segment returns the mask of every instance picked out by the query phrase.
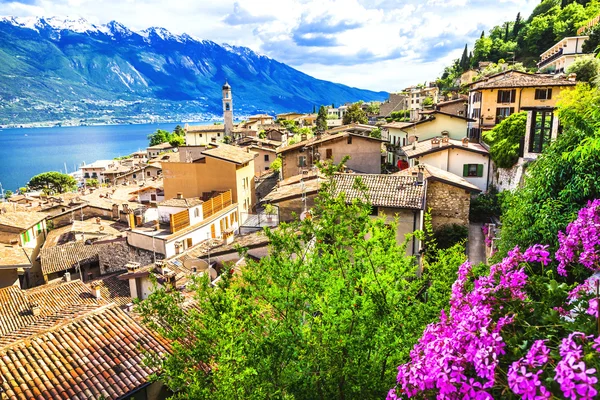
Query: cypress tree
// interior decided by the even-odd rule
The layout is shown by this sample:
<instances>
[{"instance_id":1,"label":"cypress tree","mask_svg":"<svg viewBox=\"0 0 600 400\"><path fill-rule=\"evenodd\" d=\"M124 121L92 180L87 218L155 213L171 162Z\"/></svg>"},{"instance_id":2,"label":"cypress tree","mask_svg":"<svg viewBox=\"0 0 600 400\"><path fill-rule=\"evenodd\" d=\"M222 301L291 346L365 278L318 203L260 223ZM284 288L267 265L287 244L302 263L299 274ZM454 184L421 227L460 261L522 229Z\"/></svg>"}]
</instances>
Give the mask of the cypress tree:
<instances>
[{"instance_id":1,"label":"cypress tree","mask_svg":"<svg viewBox=\"0 0 600 400\"><path fill-rule=\"evenodd\" d=\"M516 38L522 26L522 20L519 12L517 15L513 28L513 37Z\"/></svg>"},{"instance_id":2,"label":"cypress tree","mask_svg":"<svg viewBox=\"0 0 600 400\"><path fill-rule=\"evenodd\" d=\"M462 71L466 71L468 68L469 63L468 56L468 48L466 43L465 46L465 47L460 60L460 64L459 64Z\"/></svg>"},{"instance_id":3,"label":"cypress tree","mask_svg":"<svg viewBox=\"0 0 600 400\"><path fill-rule=\"evenodd\" d=\"M485 33L483 30L480 37L480 38L484 38L485 37Z\"/></svg>"},{"instance_id":4,"label":"cypress tree","mask_svg":"<svg viewBox=\"0 0 600 400\"><path fill-rule=\"evenodd\" d=\"M505 31L504 40L505 42L509 41L509 22L506 22L505 25Z\"/></svg>"}]
</instances>

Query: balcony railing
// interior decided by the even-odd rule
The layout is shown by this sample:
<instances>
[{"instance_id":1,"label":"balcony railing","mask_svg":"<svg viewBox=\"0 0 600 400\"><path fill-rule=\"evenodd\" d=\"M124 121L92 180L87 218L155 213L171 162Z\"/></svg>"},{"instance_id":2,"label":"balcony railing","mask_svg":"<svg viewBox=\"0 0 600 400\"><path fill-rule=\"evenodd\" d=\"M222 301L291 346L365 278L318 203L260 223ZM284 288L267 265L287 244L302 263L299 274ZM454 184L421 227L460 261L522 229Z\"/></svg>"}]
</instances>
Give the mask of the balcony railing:
<instances>
[{"instance_id":1,"label":"balcony railing","mask_svg":"<svg viewBox=\"0 0 600 400\"><path fill-rule=\"evenodd\" d=\"M557 59L563 55L563 50L561 47L558 52L546 59L542 60L537 64L538 68L542 68L544 66L552 62Z\"/></svg>"}]
</instances>

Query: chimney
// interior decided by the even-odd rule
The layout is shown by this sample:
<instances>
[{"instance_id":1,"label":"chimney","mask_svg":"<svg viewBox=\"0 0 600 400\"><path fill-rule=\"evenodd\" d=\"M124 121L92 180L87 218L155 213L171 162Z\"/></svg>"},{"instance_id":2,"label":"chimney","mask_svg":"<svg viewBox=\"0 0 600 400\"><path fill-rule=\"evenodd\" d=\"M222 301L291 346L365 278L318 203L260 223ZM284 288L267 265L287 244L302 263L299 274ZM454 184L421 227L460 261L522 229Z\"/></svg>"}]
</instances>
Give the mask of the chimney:
<instances>
[{"instance_id":1,"label":"chimney","mask_svg":"<svg viewBox=\"0 0 600 400\"><path fill-rule=\"evenodd\" d=\"M31 311L33 316L39 316L41 313L41 308L40 306L36 304L32 304L31 307Z\"/></svg>"},{"instance_id":2,"label":"chimney","mask_svg":"<svg viewBox=\"0 0 600 400\"><path fill-rule=\"evenodd\" d=\"M101 292L100 290L101 286L99 282L95 282L91 284L92 291L92 295L98 300L102 298Z\"/></svg>"},{"instance_id":3,"label":"chimney","mask_svg":"<svg viewBox=\"0 0 600 400\"><path fill-rule=\"evenodd\" d=\"M70 282L71 280L71 276L70 272L65 272L64 277L63 277L65 281L66 282Z\"/></svg>"},{"instance_id":4,"label":"chimney","mask_svg":"<svg viewBox=\"0 0 600 400\"><path fill-rule=\"evenodd\" d=\"M570 81L576 81L577 75L576 73L570 73L567 78Z\"/></svg>"},{"instance_id":5,"label":"chimney","mask_svg":"<svg viewBox=\"0 0 600 400\"><path fill-rule=\"evenodd\" d=\"M307 139L307 134L303 133L301 135L301 141L306 141Z\"/></svg>"},{"instance_id":6,"label":"chimney","mask_svg":"<svg viewBox=\"0 0 600 400\"><path fill-rule=\"evenodd\" d=\"M462 139L462 146L467 147L469 146L469 141L468 137L466 137Z\"/></svg>"},{"instance_id":7,"label":"chimney","mask_svg":"<svg viewBox=\"0 0 600 400\"><path fill-rule=\"evenodd\" d=\"M424 183L424 175L423 170L424 172L424 166L420 164L418 166L417 181L417 185L423 185Z\"/></svg>"},{"instance_id":8,"label":"chimney","mask_svg":"<svg viewBox=\"0 0 600 400\"><path fill-rule=\"evenodd\" d=\"M183 194L182 192L178 192L176 196L177 199L183 199Z\"/></svg>"},{"instance_id":9,"label":"chimney","mask_svg":"<svg viewBox=\"0 0 600 400\"><path fill-rule=\"evenodd\" d=\"M158 270L159 274L164 275L168 272L168 269L167 269L165 264L164 261L160 260L156 260L158 261L155 261L155 265Z\"/></svg>"},{"instance_id":10,"label":"chimney","mask_svg":"<svg viewBox=\"0 0 600 400\"><path fill-rule=\"evenodd\" d=\"M443 136L445 137L442 137L441 141L441 145L448 145L449 143L449 137L447 136Z\"/></svg>"},{"instance_id":11,"label":"chimney","mask_svg":"<svg viewBox=\"0 0 600 400\"><path fill-rule=\"evenodd\" d=\"M431 141L431 147L433 148L440 147L440 140L437 138L432 138Z\"/></svg>"},{"instance_id":12,"label":"chimney","mask_svg":"<svg viewBox=\"0 0 600 400\"><path fill-rule=\"evenodd\" d=\"M140 268L140 263L134 262L130 262L125 265L126 268L129 273L134 272Z\"/></svg>"}]
</instances>

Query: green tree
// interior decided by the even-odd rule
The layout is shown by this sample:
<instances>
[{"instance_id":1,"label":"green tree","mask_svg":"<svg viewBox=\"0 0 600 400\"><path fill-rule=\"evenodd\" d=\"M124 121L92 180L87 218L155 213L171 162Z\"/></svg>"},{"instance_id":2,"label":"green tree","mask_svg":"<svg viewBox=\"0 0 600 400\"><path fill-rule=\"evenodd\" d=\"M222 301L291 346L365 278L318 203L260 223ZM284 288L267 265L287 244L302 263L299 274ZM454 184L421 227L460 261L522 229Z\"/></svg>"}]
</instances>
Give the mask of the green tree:
<instances>
[{"instance_id":1,"label":"green tree","mask_svg":"<svg viewBox=\"0 0 600 400\"><path fill-rule=\"evenodd\" d=\"M468 48L467 44L465 44L465 47L460 60L460 65L461 69L463 72L469 69L469 65Z\"/></svg>"},{"instance_id":2,"label":"green tree","mask_svg":"<svg viewBox=\"0 0 600 400\"><path fill-rule=\"evenodd\" d=\"M170 132L164 130L158 129L157 130L157 131L152 134L148 135L149 145L150 146L158 145L159 144L169 142L172 136Z\"/></svg>"},{"instance_id":3,"label":"green tree","mask_svg":"<svg viewBox=\"0 0 600 400\"><path fill-rule=\"evenodd\" d=\"M348 107L343 117L342 122L345 125L355 123L365 124L369 122L365 112L361 108L359 103L354 103Z\"/></svg>"},{"instance_id":4,"label":"green tree","mask_svg":"<svg viewBox=\"0 0 600 400\"><path fill-rule=\"evenodd\" d=\"M20 193L21 195L26 193L27 192L27 188L25 187L20 187L18 191L19 195Z\"/></svg>"},{"instance_id":5,"label":"green tree","mask_svg":"<svg viewBox=\"0 0 600 400\"><path fill-rule=\"evenodd\" d=\"M175 135L184 137L185 136L185 132L183 128L179 125L178 125L174 128L173 133Z\"/></svg>"},{"instance_id":6,"label":"green tree","mask_svg":"<svg viewBox=\"0 0 600 400\"><path fill-rule=\"evenodd\" d=\"M10 190L6 190L4 193L4 199L8 200L9 199L13 196L13 192Z\"/></svg>"},{"instance_id":7,"label":"green tree","mask_svg":"<svg viewBox=\"0 0 600 400\"><path fill-rule=\"evenodd\" d=\"M577 58L567 69L567 74L575 73L578 81L592 84L596 84L596 79L600 70L600 60L594 57L585 56Z\"/></svg>"},{"instance_id":8,"label":"green tree","mask_svg":"<svg viewBox=\"0 0 600 400\"><path fill-rule=\"evenodd\" d=\"M27 186L32 190L41 190L48 194L63 193L74 190L77 186L77 182L72 176L58 172L46 172L37 175L31 178Z\"/></svg>"},{"instance_id":9,"label":"green tree","mask_svg":"<svg viewBox=\"0 0 600 400\"><path fill-rule=\"evenodd\" d=\"M475 42L475 46L473 51L473 55L476 62L483 61L488 61L489 56L491 52L493 44L493 39L486 37L482 37Z\"/></svg>"},{"instance_id":10,"label":"green tree","mask_svg":"<svg viewBox=\"0 0 600 400\"><path fill-rule=\"evenodd\" d=\"M587 33L589 37L584 43L582 47L583 53L592 54L598 54L598 49L600 45L600 25L596 25L590 29Z\"/></svg>"},{"instance_id":11,"label":"green tree","mask_svg":"<svg viewBox=\"0 0 600 400\"><path fill-rule=\"evenodd\" d=\"M176 147L183 146L185 143L185 138L181 136L176 135L172 135L169 141L169 144L174 147Z\"/></svg>"},{"instance_id":12,"label":"green tree","mask_svg":"<svg viewBox=\"0 0 600 400\"><path fill-rule=\"evenodd\" d=\"M369 134L369 136L374 138L381 139L382 137L382 132L380 128L374 128Z\"/></svg>"},{"instance_id":13,"label":"green tree","mask_svg":"<svg viewBox=\"0 0 600 400\"><path fill-rule=\"evenodd\" d=\"M99 181L96 179L86 179L85 184L86 182L86 186L91 187L98 187L99 185Z\"/></svg>"},{"instance_id":14,"label":"green tree","mask_svg":"<svg viewBox=\"0 0 600 400\"><path fill-rule=\"evenodd\" d=\"M432 97L426 97L423 101L422 105L425 107L430 107L434 105L434 102Z\"/></svg>"},{"instance_id":15,"label":"green tree","mask_svg":"<svg viewBox=\"0 0 600 400\"><path fill-rule=\"evenodd\" d=\"M379 115L380 111L380 102L372 101L367 108L367 113L370 115Z\"/></svg>"},{"instance_id":16,"label":"green tree","mask_svg":"<svg viewBox=\"0 0 600 400\"><path fill-rule=\"evenodd\" d=\"M490 145L490 155L495 164L501 168L510 168L518 161L520 144L525 136L527 117L527 112L520 112L509 116L491 130L484 133L483 138L486 143Z\"/></svg>"},{"instance_id":17,"label":"green tree","mask_svg":"<svg viewBox=\"0 0 600 400\"><path fill-rule=\"evenodd\" d=\"M577 211L590 200L600 197L600 182L597 178L600 174L600 91L585 84L578 84L576 90L567 91L559 100L559 117L563 126L563 132L529 167L523 186L512 193L503 193L502 206L502 226L501 239L499 247L501 255L518 245L523 249L536 243L546 243L551 245L551 250L556 248L556 232L564 230L568 222L573 220Z\"/></svg>"},{"instance_id":18,"label":"green tree","mask_svg":"<svg viewBox=\"0 0 600 400\"><path fill-rule=\"evenodd\" d=\"M320 106L316 121L316 130L320 132L322 132L326 131L328 127L327 124L327 110L324 106Z\"/></svg>"},{"instance_id":19,"label":"green tree","mask_svg":"<svg viewBox=\"0 0 600 400\"><path fill-rule=\"evenodd\" d=\"M312 218L281 225L279 229L264 231L270 240L270 255L257 263L249 259L242 272L233 276L225 272L217 289L212 288L206 277L199 278L192 289L196 300L194 307L186 309L179 291L158 290L136 307L146 322L173 342L172 351L160 363L162 379L178 399L383 399L397 372L395 365L406 358L416 335L439 313L440 305L448 301L457 266L464 260L463 248L457 247L439 253L435 264L424 263L423 274L417 278L417 268L405 255L405 248L396 244L395 231L381 219L371 219L371 205L358 201L348 205L342 196L334 196L332 182L325 181L315 205Z\"/></svg>"},{"instance_id":20,"label":"green tree","mask_svg":"<svg viewBox=\"0 0 600 400\"><path fill-rule=\"evenodd\" d=\"M522 26L522 19L519 12L517 15L517 16L513 25L512 35L513 39L517 37Z\"/></svg>"},{"instance_id":21,"label":"green tree","mask_svg":"<svg viewBox=\"0 0 600 400\"><path fill-rule=\"evenodd\" d=\"M279 172L281 170L282 166L282 161L280 157L277 157L271 164L269 168L275 172Z\"/></svg>"}]
</instances>

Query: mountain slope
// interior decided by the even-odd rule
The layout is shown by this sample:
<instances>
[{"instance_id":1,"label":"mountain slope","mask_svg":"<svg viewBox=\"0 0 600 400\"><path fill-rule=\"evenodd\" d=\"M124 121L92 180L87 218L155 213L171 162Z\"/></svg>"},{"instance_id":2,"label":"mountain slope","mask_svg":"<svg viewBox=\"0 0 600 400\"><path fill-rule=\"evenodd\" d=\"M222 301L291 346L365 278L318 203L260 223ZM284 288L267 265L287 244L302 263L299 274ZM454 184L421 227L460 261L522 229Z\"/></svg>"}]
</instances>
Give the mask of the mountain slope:
<instances>
[{"instance_id":1,"label":"mountain slope","mask_svg":"<svg viewBox=\"0 0 600 400\"><path fill-rule=\"evenodd\" d=\"M162 28L150 28L140 32L135 32L114 21L104 25L93 25L84 20L64 20L56 18L19 18L3 17L0 21L0 124L19 123L77 118L85 120L125 120L129 117L178 119L221 114L221 86L226 79L233 87L235 113L248 114L257 112L310 111L316 105L362 100L383 100L387 93L362 90L313 78L286 65L242 47L222 46L210 41L195 39L188 35L175 35Z\"/></svg>"}]
</instances>

